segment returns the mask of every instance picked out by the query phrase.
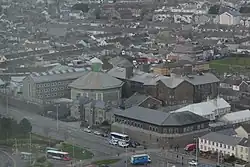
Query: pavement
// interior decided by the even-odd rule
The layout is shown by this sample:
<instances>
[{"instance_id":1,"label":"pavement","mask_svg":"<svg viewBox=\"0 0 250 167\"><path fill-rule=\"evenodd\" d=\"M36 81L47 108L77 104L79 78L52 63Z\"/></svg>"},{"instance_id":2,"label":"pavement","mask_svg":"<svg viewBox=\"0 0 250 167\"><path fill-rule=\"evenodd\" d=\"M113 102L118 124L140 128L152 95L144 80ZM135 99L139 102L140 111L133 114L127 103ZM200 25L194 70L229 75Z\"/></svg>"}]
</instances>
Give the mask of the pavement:
<instances>
[{"instance_id":1,"label":"pavement","mask_svg":"<svg viewBox=\"0 0 250 167\"><path fill-rule=\"evenodd\" d=\"M73 144L75 144L87 149L92 152L96 156L114 155L118 153L122 153L124 150L121 148L110 145L109 145L107 140L104 140L104 138L100 136L98 136L81 131L80 127L76 124L76 125L69 123L59 121L59 127L57 131L57 121L49 118L45 117L29 112L17 109L9 106L8 115L8 116L13 118L17 120L18 121L22 120L23 118L27 118L31 123L33 128L32 129L33 133L34 133L45 136L49 135L51 138L55 138L55 139L67 141ZM0 106L0 113L4 115L5 114L6 116L6 110L4 106ZM50 133L46 134L45 130L46 128L49 132ZM65 134L67 134L67 140L65 135Z\"/></svg>"},{"instance_id":2,"label":"pavement","mask_svg":"<svg viewBox=\"0 0 250 167\"><path fill-rule=\"evenodd\" d=\"M15 155L9 152L13 152L10 149L0 148L0 167L25 167L28 165L23 161L22 161L19 155Z\"/></svg>"}]
</instances>

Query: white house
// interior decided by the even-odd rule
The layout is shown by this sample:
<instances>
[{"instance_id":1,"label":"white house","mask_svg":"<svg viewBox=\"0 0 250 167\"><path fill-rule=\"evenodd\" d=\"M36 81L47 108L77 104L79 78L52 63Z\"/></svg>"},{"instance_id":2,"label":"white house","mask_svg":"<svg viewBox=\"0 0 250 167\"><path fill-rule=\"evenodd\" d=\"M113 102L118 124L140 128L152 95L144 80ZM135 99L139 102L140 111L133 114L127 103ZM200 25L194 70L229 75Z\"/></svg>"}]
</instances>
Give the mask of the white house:
<instances>
[{"instance_id":1,"label":"white house","mask_svg":"<svg viewBox=\"0 0 250 167\"><path fill-rule=\"evenodd\" d=\"M220 153L220 156L231 155L231 156L234 155L234 156L247 162L249 162L250 160L249 152L250 150L250 144L248 139L243 137L237 136L231 136L224 134L216 132L211 132L199 138L199 150L205 152L212 151L210 152L216 153L214 152Z\"/></svg>"},{"instance_id":2,"label":"white house","mask_svg":"<svg viewBox=\"0 0 250 167\"><path fill-rule=\"evenodd\" d=\"M225 114L230 112L231 111L231 107L229 103L228 103L222 98L216 98L216 99L205 101L207 102L204 102L192 104L189 105L174 111L171 112L174 112L189 111L201 116L202 116L212 121L216 119L216 117L219 117Z\"/></svg>"},{"instance_id":3,"label":"white house","mask_svg":"<svg viewBox=\"0 0 250 167\"><path fill-rule=\"evenodd\" d=\"M199 137L199 150L204 152L208 152L208 151L220 153L223 155L236 155L237 153L236 147L240 142L243 139L240 137L230 136L220 133L215 132L211 132L201 137Z\"/></svg>"},{"instance_id":4,"label":"white house","mask_svg":"<svg viewBox=\"0 0 250 167\"><path fill-rule=\"evenodd\" d=\"M250 110L246 109L248 110L244 110L235 112L229 113L221 117L220 120L221 121L232 124L236 124L241 123L250 122Z\"/></svg>"},{"instance_id":5,"label":"white house","mask_svg":"<svg viewBox=\"0 0 250 167\"><path fill-rule=\"evenodd\" d=\"M228 25L236 25L240 24L240 13L236 11L232 11L231 10L227 11L219 15L219 24Z\"/></svg>"}]
</instances>

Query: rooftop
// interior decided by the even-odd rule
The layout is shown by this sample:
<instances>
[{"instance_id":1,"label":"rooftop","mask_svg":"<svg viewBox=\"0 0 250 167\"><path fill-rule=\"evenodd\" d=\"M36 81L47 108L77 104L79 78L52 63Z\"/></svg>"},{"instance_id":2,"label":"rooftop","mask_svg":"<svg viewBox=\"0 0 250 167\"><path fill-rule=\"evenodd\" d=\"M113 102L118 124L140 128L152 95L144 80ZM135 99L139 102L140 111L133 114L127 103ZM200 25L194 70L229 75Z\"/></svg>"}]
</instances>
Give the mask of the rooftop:
<instances>
[{"instance_id":1,"label":"rooftop","mask_svg":"<svg viewBox=\"0 0 250 167\"><path fill-rule=\"evenodd\" d=\"M100 72L94 72L92 71L87 74L83 76L72 82L69 86L73 88L79 89L83 89L90 90L90 89L97 90L109 89L121 87L123 84L124 83L120 80L113 77L106 73Z\"/></svg>"},{"instance_id":2,"label":"rooftop","mask_svg":"<svg viewBox=\"0 0 250 167\"><path fill-rule=\"evenodd\" d=\"M211 132L199 138L203 139L219 143L225 144L231 146L235 146L239 144L241 142L242 138L238 137L230 136L220 133L215 132Z\"/></svg>"},{"instance_id":3,"label":"rooftop","mask_svg":"<svg viewBox=\"0 0 250 167\"><path fill-rule=\"evenodd\" d=\"M49 82L63 80L67 80L76 79L86 74L86 70L81 68L82 69L71 69L59 71L51 71L39 73L33 73L30 75L29 75L35 83Z\"/></svg>"},{"instance_id":4,"label":"rooftop","mask_svg":"<svg viewBox=\"0 0 250 167\"><path fill-rule=\"evenodd\" d=\"M217 99L209 100L204 102L192 104L186 106L177 110L173 111L174 112L190 111L196 114L201 115L206 115L213 114L213 112L219 109L227 108L231 107L229 103L228 103L222 98L215 98Z\"/></svg>"},{"instance_id":5,"label":"rooftop","mask_svg":"<svg viewBox=\"0 0 250 167\"><path fill-rule=\"evenodd\" d=\"M244 122L244 121L248 121L250 118L250 110L248 109L246 110L244 110L235 112L229 113L221 117L220 120L228 122L232 122L240 120Z\"/></svg>"},{"instance_id":6,"label":"rooftop","mask_svg":"<svg viewBox=\"0 0 250 167\"><path fill-rule=\"evenodd\" d=\"M189 125L201 122L207 122L208 120L198 115L192 113L188 111L185 111L177 113L167 113L160 111L146 108L135 106L134 106L120 113L116 113L115 115L128 118L137 120L145 122L156 125L163 126L178 126Z\"/></svg>"},{"instance_id":7,"label":"rooftop","mask_svg":"<svg viewBox=\"0 0 250 167\"><path fill-rule=\"evenodd\" d=\"M203 74L191 75L187 75L183 77L181 77L193 85L199 85L213 83L220 82L220 81L214 74L210 73L201 73Z\"/></svg>"}]
</instances>

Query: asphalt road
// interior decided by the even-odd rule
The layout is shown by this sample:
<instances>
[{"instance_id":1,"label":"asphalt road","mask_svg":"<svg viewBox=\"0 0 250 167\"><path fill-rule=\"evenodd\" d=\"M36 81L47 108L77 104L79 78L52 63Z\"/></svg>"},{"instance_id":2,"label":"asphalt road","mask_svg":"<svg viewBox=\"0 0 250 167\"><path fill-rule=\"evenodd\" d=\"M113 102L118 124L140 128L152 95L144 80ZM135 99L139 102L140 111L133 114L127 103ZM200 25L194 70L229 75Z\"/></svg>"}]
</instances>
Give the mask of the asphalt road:
<instances>
[{"instance_id":1,"label":"asphalt road","mask_svg":"<svg viewBox=\"0 0 250 167\"><path fill-rule=\"evenodd\" d=\"M95 154L95 156L100 156L113 155L118 153L122 153L124 150L121 148L109 145L107 139L104 138L100 136L95 136L97 135L87 133L80 130L80 127L73 126L72 124L64 122L59 121L59 128L57 132L57 124L56 120L55 120L35 114L25 111L21 111L15 108L13 108L9 106L8 115L9 116L19 121L24 118L27 118L31 123L33 128L32 131L40 135L46 136L49 134L50 137L55 138L61 140L65 140L69 142L80 146L85 148L89 150ZM0 110L1 114L6 115L6 109L4 106L0 106ZM47 135L45 130L46 128L49 132Z\"/></svg>"}]
</instances>

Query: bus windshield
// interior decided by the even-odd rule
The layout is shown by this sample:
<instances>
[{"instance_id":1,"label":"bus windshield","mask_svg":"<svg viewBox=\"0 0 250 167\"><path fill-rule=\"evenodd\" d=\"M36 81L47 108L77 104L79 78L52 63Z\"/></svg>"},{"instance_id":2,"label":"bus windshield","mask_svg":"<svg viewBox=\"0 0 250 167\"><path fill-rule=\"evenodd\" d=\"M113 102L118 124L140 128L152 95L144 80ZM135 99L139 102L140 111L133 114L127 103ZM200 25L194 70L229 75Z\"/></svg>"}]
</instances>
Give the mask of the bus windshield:
<instances>
[{"instance_id":1,"label":"bus windshield","mask_svg":"<svg viewBox=\"0 0 250 167\"><path fill-rule=\"evenodd\" d=\"M115 140L120 141L129 142L129 140L130 140L128 135L118 133L114 132L111 132L110 134L112 139Z\"/></svg>"}]
</instances>

